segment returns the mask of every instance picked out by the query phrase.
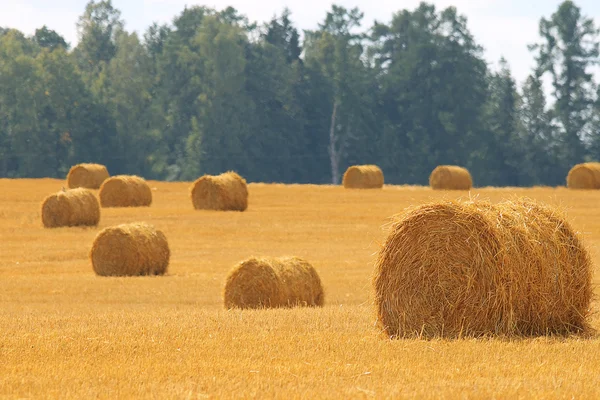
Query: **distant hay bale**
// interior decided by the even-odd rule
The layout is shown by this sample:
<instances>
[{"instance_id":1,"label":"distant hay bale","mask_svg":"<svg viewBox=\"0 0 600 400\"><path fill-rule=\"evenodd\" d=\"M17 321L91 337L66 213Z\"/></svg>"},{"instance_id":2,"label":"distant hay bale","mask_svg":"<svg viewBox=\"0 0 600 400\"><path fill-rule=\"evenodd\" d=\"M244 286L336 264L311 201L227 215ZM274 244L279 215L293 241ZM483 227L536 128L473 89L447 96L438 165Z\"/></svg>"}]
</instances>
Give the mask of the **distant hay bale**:
<instances>
[{"instance_id":1,"label":"distant hay bale","mask_svg":"<svg viewBox=\"0 0 600 400\"><path fill-rule=\"evenodd\" d=\"M447 165L442 165L436 167L432 172L429 178L429 183L432 189L441 190L468 190L472 188L472 179L468 170L462 167Z\"/></svg>"},{"instance_id":2,"label":"distant hay bale","mask_svg":"<svg viewBox=\"0 0 600 400\"><path fill-rule=\"evenodd\" d=\"M47 228L81 226L96 226L100 218L100 207L98 201L92 192L87 189L81 188L57 192L46 197L42 204L41 211L43 225Z\"/></svg>"},{"instance_id":3,"label":"distant hay bale","mask_svg":"<svg viewBox=\"0 0 600 400\"><path fill-rule=\"evenodd\" d=\"M199 209L227 211L243 211L247 209L248 201L248 193L246 181L235 172L230 171L216 176L205 175L197 179L191 186L191 197L194 208Z\"/></svg>"},{"instance_id":4,"label":"distant hay bale","mask_svg":"<svg viewBox=\"0 0 600 400\"><path fill-rule=\"evenodd\" d=\"M575 233L563 217L554 209L526 200L518 200L492 205L485 202L462 203L445 202L422 205L395 219L390 233L378 256L373 283L379 322L390 337L474 337L490 335L513 336L580 333L590 329L587 321L592 294L591 280L592 268L590 257Z\"/></svg>"},{"instance_id":5,"label":"distant hay bale","mask_svg":"<svg viewBox=\"0 0 600 400\"><path fill-rule=\"evenodd\" d=\"M150 206L152 202L152 193L150 188L144 179L137 176L119 175L110 178L105 181L100 188L99 194L100 202L102 207L133 207Z\"/></svg>"},{"instance_id":6,"label":"distant hay bale","mask_svg":"<svg viewBox=\"0 0 600 400\"><path fill-rule=\"evenodd\" d=\"M98 276L128 276L163 275L167 270L169 264L170 252L166 237L160 230L156 230L153 226L145 223L131 223L106 228L99 233L94 240L90 254L93 269Z\"/></svg>"},{"instance_id":7,"label":"distant hay bale","mask_svg":"<svg viewBox=\"0 0 600 400\"><path fill-rule=\"evenodd\" d=\"M576 164L569 172L567 178L567 187L571 189L600 189L600 163L594 162Z\"/></svg>"},{"instance_id":8,"label":"distant hay bale","mask_svg":"<svg viewBox=\"0 0 600 400\"><path fill-rule=\"evenodd\" d=\"M226 280L224 292L225 308L270 308L304 306L323 306L324 300L324 292L319 276L313 267L305 260L295 257L288 257L284 258L251 258L242 262L232 270Z\"/></svg>"},{"instance_id":9,"label":"distant hay bale","mask_svg":"<svg viewBox=\"0 0 600 400\"><path fill-rule=\"evenodd\" d=\"M357 166L352 166L347 169L343 177L343 186L346 188L366 189L377 188L382 188L384 184L384 176L382 171L377 165L355 165Z\"/></svg>"},{"instance_id":10,"label":"distant hay bale","mask_svg":"<svg viewBox=\"0 0 600 400\"><path fill-rule=\"evenodd\" d=\"M98 189L109 176L107 169L104 165L88 163L83 163L71 167L67 176L67 186L72 189L81 187L91 189Z\"/></svg>"}]
</instances>

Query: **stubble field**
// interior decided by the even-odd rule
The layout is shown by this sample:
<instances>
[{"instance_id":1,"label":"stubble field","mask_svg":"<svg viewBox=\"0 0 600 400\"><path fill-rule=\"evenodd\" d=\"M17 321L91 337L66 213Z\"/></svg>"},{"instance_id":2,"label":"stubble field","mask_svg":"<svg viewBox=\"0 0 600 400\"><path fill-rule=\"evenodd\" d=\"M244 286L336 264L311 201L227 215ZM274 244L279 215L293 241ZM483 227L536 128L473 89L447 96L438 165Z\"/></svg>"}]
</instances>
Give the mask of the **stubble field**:
<instances>
[{"instance_id":1,"label":"stubble field","mask_svg":"<svg viewBox=\"0 0 600 400\"><path fill-rule=\"evenodd\" d=\"M371 276L376 252L386 236L387 219L407 207L438 199L469 198L468 192L435 192L423 187L385 186L383 190L348 190L331 186L249 184L249 208L245 213L194 211L189 196L189 183L149 182L155 196L151 208L103 209L99 227L43 229L39 210L43 198L66 184L59 180L0 180L0 398L247 398L251 397L302 398L600 398L600 335L584 338L425 340L388 340L379 332L372 303ZM319 273L326 291L324 309L229 311L223 308L222 290L226 275L236 263L251 256L280 256L295 255L308 259ZM137 220L152 223L166 234L172 254L168 275L161 277L107 278L94 276L88 254L95 235L104 227ZM496 202L516 196L525 196L565 208L572 226L581 233L593 259L595 294L600 273L600 191L571 191L564 188L502 189L491 188L471 190L470 195ZM591 324L600 331L600 317L594 316Z\"/></svg>"}]
</instances>

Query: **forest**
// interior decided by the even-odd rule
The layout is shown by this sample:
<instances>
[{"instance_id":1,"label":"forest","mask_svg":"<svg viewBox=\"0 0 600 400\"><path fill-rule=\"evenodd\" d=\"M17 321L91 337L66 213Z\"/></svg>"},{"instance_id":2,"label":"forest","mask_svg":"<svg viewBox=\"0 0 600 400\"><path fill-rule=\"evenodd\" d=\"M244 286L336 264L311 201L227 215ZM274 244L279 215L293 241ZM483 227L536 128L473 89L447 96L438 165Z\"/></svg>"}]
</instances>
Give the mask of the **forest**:
<instances>
[{"instance_id":1,"label":"forest","mask_svg":"<svg viewBox=\"0 0 600 400\"><path fill-rule=\"evenodd\" d=\"M64 177L73 163L86 162L104 163L111 174L133 174L156 180L184 181L233 169L251 182L338 184L346 167L356 164L377 164L384 171L387 184L426 184L431 170L442 163L468 167L477 186L564 185L567 172L576 163L600 159L600 82L592 72L599 63L599 26L572 1L563 1L552 15L540 17L538 41L529 46L537 64L524 82L516 82L505 59L494 69L484 60L484 50L470 32L467 19L454 7L439 9L425 1L413 10L399 10L388 19L365 26L362 11L333 5L314 31L299 31L294 25L293 16L286 8L268 22L253 22L232 7L220 10L197 6L184 8L168 25L153 24L142 34L126 31L120 12L109 0L89 1L77 22L78 42L73 47L60 35L43 25L30 37L17 30L0 27L0 177Z\"/></svg>"}]
</instances>

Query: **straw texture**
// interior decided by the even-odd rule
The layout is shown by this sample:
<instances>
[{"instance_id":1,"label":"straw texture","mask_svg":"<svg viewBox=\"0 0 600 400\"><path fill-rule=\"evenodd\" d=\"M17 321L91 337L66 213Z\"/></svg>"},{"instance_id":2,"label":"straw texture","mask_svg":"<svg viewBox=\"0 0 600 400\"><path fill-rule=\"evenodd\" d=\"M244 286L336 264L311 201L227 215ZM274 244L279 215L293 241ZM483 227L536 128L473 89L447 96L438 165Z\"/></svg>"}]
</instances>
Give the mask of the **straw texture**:
<instances>
[{"instance_id":1,"label":"straw texture","mask_svg":"<svg viewBox=\"0 0 600 400\"><path fill-rule=\"evenodd\" d=\"M471 189L473 184L471 176L468 170L462 167L447 165L443 165L435 168L432 172L429 179L429 183L432 189L439 190L467 190Z\"/></svg>"},{"instance_id":2,"label":"straw texture","mask_svg":"<svg viewBox=\"0 0 600 400\"><path fill-rule=\"evenodd\" d=\"M235 172L230 171L217 176L205 175L196 180L192 185L190 189L192 203L195 209L215 210L224 211L246 211L248 204L248 191L246 181Z\"/></svg>"},{"instance_id":3,"label":"straw texture","mask_svg":"<svg viewBox=\"0 0 600 400\"><path fill-rule=\"evenodd\" d=\"M569 172L566 179L568 188L573 189L600 189L600 163L594 162L576 164Z\"/></svg>"},{"instance_id":4,"label":"straw texture","mask_svg":"<svg viewBox=\"0 0 600 400\"><path fill-rule=\"evenodd\" d=\"M282 258L251 258L240 263L231 271L226 280L224 292L225 308L268 308L306 306L323 306L324 300L324 293L320 278L314 268L305 260L295 257L286 257Z\"/></svg>"},{"instance_id":5,"label":"straw texture","mask_svg":"<svg viewBox=\"0 0 600 400\"><path fill-rule=\"evenodd\" d=\"M360 189L365 189L382 188L384 184L384 176L382 171L377 165L358 165L356 166L352 166L347 169L343 177L343 185L345 188Z\"/></svg>"},{"instance_id":6,"label":"straw texture","mask_svg":"<svg viewBox=\"0 0 600 400\"><path fill-rule=\"evenodd\" d=\"M83 163L71 167L67 176L67 186L72 189L81 187L91 189L98 189L109 176L107 169L104 165L88 163Z\"/></svg>"},{"instance_id":7,"label":"straw texture","mask_svg":"<svg viewBox=\"0 0 600 400\"><path fill-rule=\"evenodd\" d=\"M94 240L90 254L93 269L98 276L124 276L161 275L166 273L169 264L170 252L166 237L161 231L146 223L133 223L109 227L100 232Z\"/></svg>"},{"instance_id":8,"label":"straw texture","mask_svg":"<svg viewBox=\"0 0 600 400\"><path fill-rule=\"evenodd\" d=\"M451 202L433 203L420 206L395 219L390 233L378 256L374 278L378 319L385 332L392 337L450 337L498 335L507 336L530 336L552 334L582 333L589 329L587 318L592 295L590 258L577 235L557 210L528 200L517 200L494 205L484 202L465 203Z\"/></svg>"},{"instance_id":9,"label":"straw texture","mask_svg":"<svg viewBox=\"0 0 600 400\"><path fill-rule=\"evenodd\" d=\"M87 189L79 188L65 191L60 191L45 198L42 204L41 209L42 222L45 228L83 226L96 226L100 218L100 207L98 201L92 192Z\"/></svg>"},{"instance_id":10,"label":"straw texture","mask_svg":"<svg viewBox=\"0 0 600 400\"><path fill-rule=\"evenodd\" d=\"M105 181L100 188L99 194L100 202L102 207L133 207L150 206L152 202L152 193L150 188L144 179L137 176L120 175L109 178Z\"/></svg>"}]
</instances>

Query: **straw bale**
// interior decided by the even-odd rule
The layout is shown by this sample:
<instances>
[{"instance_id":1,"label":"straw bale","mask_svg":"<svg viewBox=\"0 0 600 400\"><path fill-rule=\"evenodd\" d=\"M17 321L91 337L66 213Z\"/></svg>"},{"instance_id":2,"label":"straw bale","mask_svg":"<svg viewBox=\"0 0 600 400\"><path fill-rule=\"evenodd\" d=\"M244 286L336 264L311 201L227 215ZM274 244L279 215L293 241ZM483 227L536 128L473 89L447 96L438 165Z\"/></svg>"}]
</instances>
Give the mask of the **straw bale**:
<instances>
[{"instance_id":1,"label":"straw bale","mask_svg":"<svg viewBox=\"0 0 600 400\"><path fill-rule=\"evenodd\" d=\"M225 308L270 308L304 306L323 306L324 300L324 292L319 276L313 267L305 260L295 257L286 257L282 258L251 258L240 263L231 271L226 280L224 292Z\"/></svg>"},{"instance_id":2,"label":"straw bale","mask_svg":"<svg viewBox=\"0 0 600 400\"><path fill-rule=\"evenodd\" d=\"M67 176L67 186L72 189L81 187L91 189L98 189L105 180L109 178L109 174L106 167L104 165L88 163L82 163L71 167Z\"/></svg>"},{"instance_id":3,"label":"straw bale","mask_svg":"<svg viewBox=\"0 0 600 400\"><path fill-rule=\"evenodd\" d=\"M569 172L566 179L568 188L573 189L600 189L600 163L594 162L576 164Z\"/></svg>"},{"instance_id":4,"label":"straw bale","mask_svg":"<svg viewBox=\"0 0 600 400\"><path fill-rule=\"evenodd\" d=\"M382 171L377 165L355 165L357 166L352 166L347 169L343 177L343 186L346 188L361 189L382 188L384 183L384 176Z\"/></svg>"},{"instance_id":5,"label":"straw bale","mask_svg":"<svg viewBox=\"0 0 600 400\"><path fill-rule=\"evenodd\" d=\"M587 320L592 294L590 257L574 231L557 210L528 200L518 200L492 205L485 202L446 202L426 204L412 209L402 216L395 217L391 231L378 256L374 278L378 320L389 337L472 337L492 335L511 336L582 333L590 329Z\"/></svg>"},{"instance_id":6,"label":"straw bale","mask_svg":"<svg viewBox=\"0 0 600 400\"><path fill-rule=\"evenodd\" d=\"M100 218L100 207L98 201L94 195L90 190L82 188L67 190L50 195L42 202L41 211L43 225L47 228L81 226L96 226Z\"/></svg>"},{"instance_id":7,"label":"straw bale","mask_svg":"<svg viewBox=\"0 0 600 400\"><path fill-rule=\"evenodd\" d=\"M195 209L217 210L224 211L246 211L248 203L248 193L246 181L235 172L231 171L215 176L205 175L197 179L192 185L190 189L192 202Z\"/></svg>"},{"instance_id":8,"label":"straw bale","mask_svg":"<svg viewBox=\"0 0 600 400\"><path fill-rule=\"evenodd\" d=\"M96 274L102 276L127 276L162 275L166 272L169 264L170 252L167 240L162 231L158 230L153 226L145 223L131 223L106 228L99 233L94 240L90 254L92 265Z\"/></svg>"},{"instance_id":9,"label":"straw bale","mask_svg":"<svg viewBox=\"0 0 600 400\"><path fill-rule=\"evenodd\" d=\"M468 190L472 188L472 179L468 170L462 167L449 165L442 165L436 167L432 172L429 179L429 183L432 189L441 190Z\"/></svg>"},{"instance_id":10,"label":"straw bale","mask_svg":"<svg viewBox=\"0 0 600 400\"><path fill-rule=\"evenodd\" d=\"M102 185L99 192L100 202L102 207L133 207L150 206L152 202L152 193L150 188L144 179L138 176L119 175L107 179Z\"/></svg>"}]
</instances>

